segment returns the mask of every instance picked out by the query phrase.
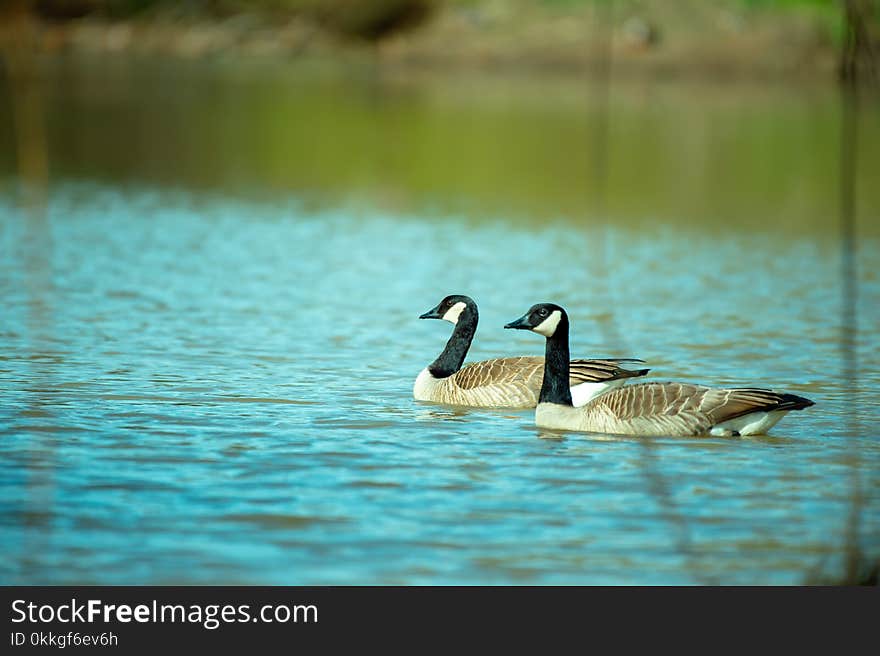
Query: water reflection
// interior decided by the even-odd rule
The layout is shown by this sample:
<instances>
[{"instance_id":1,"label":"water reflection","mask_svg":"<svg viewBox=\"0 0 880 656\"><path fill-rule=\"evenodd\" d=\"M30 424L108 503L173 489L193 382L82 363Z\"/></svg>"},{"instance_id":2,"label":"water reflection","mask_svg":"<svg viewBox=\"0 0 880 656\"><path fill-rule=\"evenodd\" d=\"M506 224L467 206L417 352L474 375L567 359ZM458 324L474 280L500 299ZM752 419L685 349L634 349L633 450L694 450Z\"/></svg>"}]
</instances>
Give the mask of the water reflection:
<instances>
[{"instance_id":1,"label":"water reflection","mask_svg":"<svg viewBox=\"0 0 880 656\"><path fill-rule=\"evenodd\" d=\"M117 184L150 183L259 196L294 193L308 205L370 202L393 212L462 212L477 220L484 216L526 217L539 223L565 216L578 223L610 219L613 224L696 226L701 230L832 234L838 210L837 183L839 100L833 88L614 83L609 96L578 80L476 77L436 78L371 69L237 62L174 62L68 57L45 67L52 172L61 177L96 178ZM880 106L871 97L863 103L862 151L856 186L865 229L877 235L880 192L871 182L872 161L880 156ZM603 143L607 149L602 176L596 171L595 152ZM12 134L0 130L0 144L11 149ZM607 132L596 132L608 109Z\"/></svg>"}]
</instances>

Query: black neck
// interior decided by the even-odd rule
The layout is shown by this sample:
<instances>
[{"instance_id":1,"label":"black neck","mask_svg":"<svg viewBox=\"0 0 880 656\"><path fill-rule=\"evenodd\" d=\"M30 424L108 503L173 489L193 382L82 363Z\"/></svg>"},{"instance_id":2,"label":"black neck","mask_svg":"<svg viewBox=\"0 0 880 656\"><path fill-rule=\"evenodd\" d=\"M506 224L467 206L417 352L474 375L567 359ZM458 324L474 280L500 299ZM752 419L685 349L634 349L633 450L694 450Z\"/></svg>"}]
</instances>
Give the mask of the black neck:
<instances>
[{"instance_id":1,"label":"black neck","mask_svg":"<svg viewBox=\"0 0 880 656\"><path fill-rule=\"evenodd\" d=\"M453 375L461 368L474 336L478 321L478 313L475 307L466 307L461 313L450 337L444 349L434 362L429 365L428 370L436 378L443 378Z\"/></svg>"},{"instance_id":2,"label":"black neck","mask_svg":"<svg viewBox=\"0 0 880 656\"><path fill-rule=\"evenodd\" d=\"M553 335L546 339L545 362L543 381L538 403L551 403L572 406L572 400L569 383L570 363L569 338L569 327L567 319L564 315L557 326Z\"/></svg>"}]
</instances>

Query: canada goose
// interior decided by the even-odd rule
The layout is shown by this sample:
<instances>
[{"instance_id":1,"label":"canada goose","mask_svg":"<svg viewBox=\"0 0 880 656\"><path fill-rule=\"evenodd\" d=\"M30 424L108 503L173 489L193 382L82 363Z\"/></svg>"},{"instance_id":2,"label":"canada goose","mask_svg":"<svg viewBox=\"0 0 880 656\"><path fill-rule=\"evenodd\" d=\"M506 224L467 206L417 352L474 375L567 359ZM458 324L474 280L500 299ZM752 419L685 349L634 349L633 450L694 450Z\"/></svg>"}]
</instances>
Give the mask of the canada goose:
<instances>
[{"instance_id":1,"label":"canada goose","mask_svg":"<svg viewBox=\"0 0 880 656\"><path fill-rule=\"evenodd\" d=\"M443 299L436 307L421 315L419 319L442 319L453 323L455 327L444 349L434 362L420 372L414 384L413 392L415 400L479 407L508 408L533 408L537 403L543 375L544 359L540 357L514 357L491 359L462 366L474 336L478 322L478 311L475 302L469 296L451 295ZM633 359L601 360L576 360L569 363L567 380L571 387L570 396L578 404L586 403L593 398L625 383L628 378L644 376L650 369L629 370L619 367L622 362L643 362Z\"/></svg>"},{"instance_id":2,"label":"canada goose","mask_svg":"<svg viewBox=\"0 0 880 656\"><path fill-rule=\"evenodd\" d=\"M569 319L563 308L550 302L533 305L524 316L508 324L504 328L530 330L546 337L545 370L535 417L536 425L545 428L642 436L747 435L764 434L789 411L803 409L815 404L808 399L794 395L753 388L723 389L674 382L637 384L608 392L581 407L573 407L568 385L569 369Z\"/></svg>"}]
</instances>

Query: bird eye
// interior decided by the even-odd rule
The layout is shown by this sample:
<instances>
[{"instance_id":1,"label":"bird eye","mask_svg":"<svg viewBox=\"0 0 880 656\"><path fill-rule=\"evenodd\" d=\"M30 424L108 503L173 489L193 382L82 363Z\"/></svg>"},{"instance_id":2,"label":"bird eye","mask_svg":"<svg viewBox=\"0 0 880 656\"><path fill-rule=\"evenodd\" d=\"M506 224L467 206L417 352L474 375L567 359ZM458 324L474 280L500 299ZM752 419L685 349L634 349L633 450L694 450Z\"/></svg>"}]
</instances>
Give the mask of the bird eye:
<instances>
[{"instance_id":1,"label":"bird eye","mask_svg":"<svg viewBox=\"0 0 880 656\"><path fill-rule=\"evenodd\" d=\"M540 308L538 312L539 316L544 317L546 317L548 314L548 310L545 308Z\"/></svg>"}]
</instances>

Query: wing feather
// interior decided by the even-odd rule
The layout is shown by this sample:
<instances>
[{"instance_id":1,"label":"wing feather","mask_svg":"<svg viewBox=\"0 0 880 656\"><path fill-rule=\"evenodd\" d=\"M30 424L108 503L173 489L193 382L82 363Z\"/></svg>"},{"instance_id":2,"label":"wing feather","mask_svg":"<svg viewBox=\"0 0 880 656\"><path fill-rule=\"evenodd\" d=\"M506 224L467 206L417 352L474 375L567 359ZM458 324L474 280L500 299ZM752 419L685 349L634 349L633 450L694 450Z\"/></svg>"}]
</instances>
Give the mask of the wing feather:
<instances>
[{"instance_id":1,"label":"wing feather","mask_svg":"<svg viewBox=\"0 0 880 656\"><path fill-rule=\"evenodd\" d=\"M795 395L754 388L722 389L684 383L668 382L652 382L626 386L604 394L581 408L583 424L601 430L631 434L702 434L714 425L752 413L800 409L814 405L812 401Z\"/></svg>"},{"instance_id":2,"label":"wing feather","mask_svg":"<svg viewBox=\"0 0 880 656\"><path fill-rule=\"evenodd\" d=\"M544 358L539 356L522 356L518 357L498 358L468 364L454 375L455 384L462 389L471 389L484 386L508 383L523 383L539 391L543 380ZM588 382L603 382L646 375L650 369L629 370L620 366L620 362L642 362L634 359L580 359L571 361L570 374L570 386Z\"/></svg>"}]
</instances>

